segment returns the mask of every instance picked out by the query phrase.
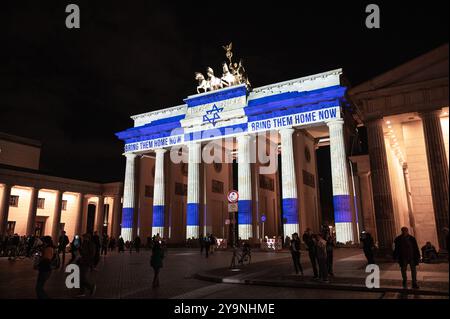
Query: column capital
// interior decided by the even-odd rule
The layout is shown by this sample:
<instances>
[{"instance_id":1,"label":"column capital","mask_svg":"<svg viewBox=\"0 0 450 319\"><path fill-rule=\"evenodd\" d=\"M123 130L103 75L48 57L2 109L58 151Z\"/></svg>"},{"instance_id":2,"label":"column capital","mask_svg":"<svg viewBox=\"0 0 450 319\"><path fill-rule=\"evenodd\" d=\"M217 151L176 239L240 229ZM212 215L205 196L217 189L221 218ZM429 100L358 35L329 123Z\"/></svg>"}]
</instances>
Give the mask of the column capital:
<instances>
[{"instance_id":1,"label":"column capital","mask_svg":"<svg viewBox=\"0 0 450 319\"><path fill-rule=\"evenodd\" d=\"M418 112L418 114L421 119L425 118L429 118L440 117L440 116L442 113L442 109L433 109L431 110L427 110Z\"/></svg>"},{"instance_id":2,"label":"column capital","mask_svg":"<svg viewBox=\"0 0 450 319\"><path fill-rule=\"evenodd\" d=\"M343 126L344 124L344 119L340 118L335 118L337 119L333 119L326 122L326 123L328 127L335 126L340 125L338 126Z\"/></svg>"},{"instance_id":3,"label":"column capital","mask_svg":"<svg viewBox=\"0 0 450 319\"><path fill-rule=\"evenodd\" d=\"M282 135L292 135L294 133L295 129L293 128L282 128L278 130L279 134Z\"/></svg>"},{"instance_id":4,"label":"column capital","mask_svg":"<svg viewBox=\"0 0 450 319\"><path fill-rule=\"evenodd\" d=\"M164 154L167 150L164 148L159 148L154 150L155 152L155 154Z\"/></svg>"},{"instance_id":5,"label":"column capital","mask_svg":"<svg viewBox=\"0 0 450 319\"><path fill-rule=\"evenodd\" d=\"M139 155L135 153L125 153L124 156L128 159L133 159L137 157Z\"/></svg>"}]
</instances>

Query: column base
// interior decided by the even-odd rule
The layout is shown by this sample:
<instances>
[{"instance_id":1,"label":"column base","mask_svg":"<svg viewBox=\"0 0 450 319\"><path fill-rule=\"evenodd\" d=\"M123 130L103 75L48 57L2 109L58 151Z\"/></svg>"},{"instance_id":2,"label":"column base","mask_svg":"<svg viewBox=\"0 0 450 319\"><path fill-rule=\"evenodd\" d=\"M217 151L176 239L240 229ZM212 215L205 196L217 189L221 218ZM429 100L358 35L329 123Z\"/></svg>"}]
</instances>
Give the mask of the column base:
<instances>
[{"instance_id":1,"label":"column base","mask_svg":"<svg viewBox=\"0 0 450 319\"><path fill-rule=\"evenodd\" d=\"M193 238L198 238L199 236L199 226L186 226L186 239Z\"/></svg>"},{"instance_id":2,"label":"column base","mask_svg":"<svg viewBox=\"0 0 450 319\"><path fill-rule=\"evenodd\" d=\"M152 236L156 236L158 233L161 238L164 238L164 227L157 227L153 226L152 229Z\"/></svg>"},{"instance_id":3,"label":"column base","mask_svg":"<svg viewBox=\"0 0 450 319\"><path fill-rule=\"evenodd\" d=\"M292 238L292 234L297 233L298 235L299 231L299 225L298 223L296 224L285 224L283 225L284 235L285 237L288 236L291 238Z\"/></svg>"},{"instance_id":4,"label":"column base","mask_svg":"<svg viewBox=\"0 0 450 319\"><path fill-rule=\"evenodd\" d=\"M122 228L121 231L121 235L125 243L127 241L132 241L132 228Z\"/></svg>"},{"instance_id":5,"label":"column base","mask_svg":"<svg viewBox=\"0 0 450 319\"><path fill-rule=\"evenodd\" d=\"M353 224L350 222L337 222L336 224L335 222L336 236L336 241L340 243L345 244L348 242L354 242L353 233Z\"/></svg>"},{"instance_id":6,"label":"column base","mask_svg":"<svg viewBox=\"0 0 450 319\"><path fill-rule=\"evenodd\" d=\"M241 225L238 225L238 237L242 240L247 240L252 237L253 237L252 230L252 225L250 224L245 224Z\"/></svg>"}]
</instances>

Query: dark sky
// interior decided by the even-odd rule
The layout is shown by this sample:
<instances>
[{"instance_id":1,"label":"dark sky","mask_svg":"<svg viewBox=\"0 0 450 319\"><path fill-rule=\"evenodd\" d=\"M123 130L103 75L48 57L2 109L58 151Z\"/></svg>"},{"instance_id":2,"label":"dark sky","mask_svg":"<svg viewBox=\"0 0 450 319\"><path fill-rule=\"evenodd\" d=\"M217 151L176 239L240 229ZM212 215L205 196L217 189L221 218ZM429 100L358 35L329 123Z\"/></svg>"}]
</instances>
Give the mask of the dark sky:
<instances>
[{"instance_id":1,"label":"dark sky","mask_svg":"<svg viewBox=\"0 0 450 319\"><path fill-rule=\"evenodd\" d=\"M206 4L193 5L194 1L160 4L155 1L18 1L2 2L0 16L0 131L43 141L41 168L56 175L103 182L123 180L124 160L122 156L122 142L116 139L114 133L132 126L130 115L182 104L182 99L196 91L193 73L211 65L219 74L220 63L225 60L223 45L233 40L234 56L244 58L252 85L259 86L342 67L352 84L357 84L436 47L448 41L448 1L428 1L419 3L411 1L370 2L356 1L310 2L316 5L305 5L306 1L285 2L279 1L210 1ZM364 24L366 16L365 7L368 3L378 3L381 10L381 30L367 29ZM65 6L70 3L79 4L81 11L81 29L66 29L65 24Z\"/></svg>"}]
</instances>

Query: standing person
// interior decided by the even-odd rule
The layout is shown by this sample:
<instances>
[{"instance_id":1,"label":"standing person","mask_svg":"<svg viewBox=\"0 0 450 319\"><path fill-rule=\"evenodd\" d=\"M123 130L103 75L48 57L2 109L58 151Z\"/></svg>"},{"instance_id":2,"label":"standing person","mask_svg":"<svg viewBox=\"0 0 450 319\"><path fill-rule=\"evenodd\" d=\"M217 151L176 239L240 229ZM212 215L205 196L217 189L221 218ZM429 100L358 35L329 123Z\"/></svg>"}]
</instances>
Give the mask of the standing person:
<instances>
[{"instance_id":1,"label":"standing person","mask_svg":"<svg viewBox=\"0 0 450 319\"><path fill-rule=\"evenodd\" d=\"M334 276L333 269L333 253L335 242L334 237L331 233L330 231L324 233L324 237L322 238L326 241L327 261L327 265L328 275L333 276Z\"/></svg>"},{"instance_id":2,"label":"standing person","mask_svg":"<svg viewBox=\"0 0 450 319\"><path fill-rule=\"evenodd\" d=\"M160 269L162 268L163 264L162 262L164 257L164 250L160 243L160 241L154 241L153 243L151 259L150 264L154 271L153 288L158 287L159 287L160 283L159 282L159 277Z\"/></svg>"},{"instance_id":3,"label":"standing person","mask_svg":"<svg viewBox=\"0 0 450 319\"><path fill-rule=\"evenodd\" d=\"M204 241L203 234L200 234L199 238L198 241L199 239L200 250L200 254L202 255L204 248Z\"/></svg>"},{"instance_id":4,"label":"standing person","mask_svg":"<svg viewBox=\"0 0 450 319\"><path fill-rule=\"evenodd\" d=\"M450 246L449 233L449 229L448 227L444 227L443 230L443 232L445 236L445 241L447 253L448 259L450 262L450 250L449 252Z\"/></svg>"},{"instance_id":5,"label":"standing person","mask_svg":"<svg viewBox=\"0 0 450 319\"><path fill-rule=\"evenodd\" d=\"M360 239L363 244L363 250L367 260L368 264L375 264L374 257L374 250L375 246L373 238L369 232L363 231L362 230Z\"/></svg>"},{"instance_id":6,"label":"standing person","mask_svg":"<svg viewBox=\"0 0 450 319\"><path fill-rule=\"evenodd\" d=\"M79 252L79 250L81 246L81 240L79 236L77 235L75 235L70 246L71 255L72 255L71 259L69 262L69 264L75 262L80 255Z\"/></svg>"},{"instance_id":7,"label":"standing person","mask_svg":"<svg viewBox=\"0 0 450 319\"><path fill-rule=\"evenodd\" d=\"M118 250L119 254L121 252L123 253L125 250L125 244L124 240L122 236L119 236L118 243Z\"/></svg>"},{"instance_id":8,"label":"standing person","mask_svg":"<svg viewBox=\"0 0 450 319\"><path fill-rule=\"evenodd\" d=\"M48 296L44 290L44 286L51 274L51 264L54 254L54 247L53 242L50 236L45 236L43 239L43 246L41 252L41 256L37 265L38 275L35 289L38 299L48 299Z\"/></svg>"},{"instance_id":9,"label":"standing person","mask_svg":"<svg viewBox=\"0 0 450 319\"><path fill-rule=\"evenodd\" d=\"M317 279L318 278L317 259L316 246L314 241L312 232L310 228L307 228L304 233L302 238L304 242L307 247L310 261L312 266L314 275L313 279Z\"/></svg>"},{"instance_id":10,"label":"standing person","mask_svg":"<svg viewBox=\"0 0 450 319\"><path fill-rule=\"evenodd\" d=\"M65 261L66 248L70 241L69 240L68 236L67 236L65 231L62 231L62 232L58 240L58 255L62 253L62 261L60 265L62 265L63 270L64 269Z\"/></svg>"},{"instance_id":11,"label":"standing person","mask_svg":"<svg viewBox=\"0 0 450 319\"><path fill-rule=\"evenodd\" d=\"M299 270L301 274L303 277L303 269L300 262L300 241L299 237L297 233L293 233L295 234L292 234L292 238L290 244L290 250L295 270L296 274L300 273L299 272Z\"/></svg>"},{"instance_id":12,"label":"standing person","mask_svg":"<svg viewBox=\"0 0 450 319\"><path fill-rule=\"evenodd\" d=\"M134 241L134 246L137 253L139 253L141 244L141 240L139 236L137 236Z\"/></svg>"},{"instance_id":13,"label":"standing person","mask_svg":"<svg viewBox=\"0 0 450 319\"><path fill-rule=\"evenodd\" d=\"M115 238L113 237L111 237L109 241L109 248L110 252L113 252L115 248Z\"/></svg>"},{"instance_id":14,"label":"standing person","mask_svg":"<svg viewBox=\"0 0 450 319\"><path fill-rule=\"evenodd\" d=\"M95 231L93 236L90 239L93 243L95 247L95 252L93 265L92 266L94 270L97 266L100 260L100 253L101 247L100 238L97 231Z\"/></svg>"},{"instance_id":15,"label":"standing person","mask_svg":"<svg viewBox=\"0 0 450 319\"><path fill-rule=\"evenodd\" d=\"M316 234L314 238L315 244L316 245L317 259L319 267L319 277L321 281L325 282L329 282L328 278L327 257L327 243L322 237L320 234Z\"/></svg>"},{"instance_id":16,"label":"standing person","mask_svg":"<svg viewBox=\"0 0 450 319\"><path fill-rule=\"evenodd\" d=\"M107 254L108 246L109 242L109 238L107 234L105 234L107 233L103 234L101 244L101 250L100 254L106 256Z\"/></svg>"},{"instance_id":17,"label":"standing person","mask_svg":"<svg viewBox=\"0 0 450 319\"><path fill-rule=\"evenodd\" d=\"M209 234L207 234L205 238L204 236L204 242L205 252L206 256L204 257L208 258L209 256L210 244L211 246Z\"/></svg>"},{"instance_id":18,"label":"standing person","mask_svg":"<svg viewBox=\"0 0 450 319\"><path fill-rule=\"evenodd\" d=\"M409 234L409 229L406 227L401 227L401 235L395 238L394 245L394 252L393 256L395 260L397 260L400 266L403 282L403 288L406 289L407 287L407 268L408 264L410 265L412 280L412 285L413 289L418 289L419 287L417 283L417 272L416 267L419 263L420 259L420 253L417 242L415 238Z\"/></svg>"},{"instance_id":19,"label":"standing person","mask_svg":"<svg viewBox=\"0 0 450 319\"><path fill-rule=\"evenodd\" d=\"M94 265L96 256L96 245L91 238L90 233L83 234L83 239L80 250L80 254L81 258L79 260L78 264L80 268L80 294L77 296L81 297L85 296L86 287L90 292L91 297L95 292L96 286L89 278L89 273Z\"/></svg>"},{"instance_id":20,"label":"standing person","mask_svg":"<svg viewBox=\"0 0 450 319\"><path fill-rule=\"evenodd\" d=\"M212 234L211 233L209 237L210 245L210 254L214 254L216 243L216 239L214 235Z\"/></svg>"}]
</instances>

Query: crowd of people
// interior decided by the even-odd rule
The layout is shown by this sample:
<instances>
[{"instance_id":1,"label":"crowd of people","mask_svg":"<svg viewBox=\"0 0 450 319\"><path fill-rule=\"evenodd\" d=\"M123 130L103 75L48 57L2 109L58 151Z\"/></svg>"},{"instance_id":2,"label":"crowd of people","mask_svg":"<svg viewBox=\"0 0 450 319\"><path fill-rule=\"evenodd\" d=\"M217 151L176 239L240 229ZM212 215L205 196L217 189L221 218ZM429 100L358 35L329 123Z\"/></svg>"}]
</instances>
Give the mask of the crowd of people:
<instances>
[{"instance_id":1,"label":"crowd of people","mask_svg":"<svg viewBox=\"0 0 450 319\"><path fill-rule=\"evenodd\" d=\"M335 245L335 238L329 227L326 225L322 225L320 233L313 233L311 229L307 228L303 234L302 239L308 251L309 258L313 271L313 279L322 281L323 282L329 282L329 276L333 276L333 252ZM290 250L293 262L295 273L303 275L303 268L300 261L301 251L301 242L298 233L294 233L291 237L286 236L285 244Z\"/></svg>"},{"instance_id":2,"label":"crowd of people","mask_svg":"<svg viewBox=\"0 0 450 319\"><path fill-rule=\"evenodd\" d=\"M118 240L105 234L100 236L97 232L74 236L71 243L64 230L55 243L50 236L20 236L16 234L6 236L0 240L0 254L13 261L19 254L34 258L33 268L38 271L35 290L38 298L49 298L44 288L53 270L60 268L64 269L66 264L66 253L70 252L71 258L67 264L77 264L80 268L80 291L79 296L85 296L87 291L92 296L96 290L96 285L91 279L91 273L97 270L101 255L105 256L110 252L117 250L119 254L128 250L130 254L134 251L139 254L142 244L139 235L130 241L125 241L120 235ZM412 280L412 287L416 289L419 287L417 281L417 266L421 261L426 263L433 262L438 259L438 252L431 242L426 242L420 251L416 239L409 232L408 227L403 227L399 236L395 238L393 245L393 257L399 264L403 281L403 287L407 288L407 269L409 264ZM328 283L330 276L334 276L333 269L333 252L336 245L336 241L332 228L327 225L323 225L319 233L314 233L308 227L301 238L307 250L313 273L313 279L323 282ZM150 265L154 270L153 288L159 287L159 275L163 264L163 260L167 254L167 247L163 238L158 234L148 238L145 247L151 250ZM297 232L290 236L286 236L285 245L290 251L295 272L303 276L304 272L301 262L301 241ZM360 240L368 264L375 264L375 252L377 248L373 236L368 232L362 230ZM201 235L198 239L201 256L204 251L206 258L214 253L217 243L217 238L212 234ZM448 250L448 229L445 229L446 242ZM247 247L249 252L250 245L246 243Z\"/></svg>"}]
</instances>

